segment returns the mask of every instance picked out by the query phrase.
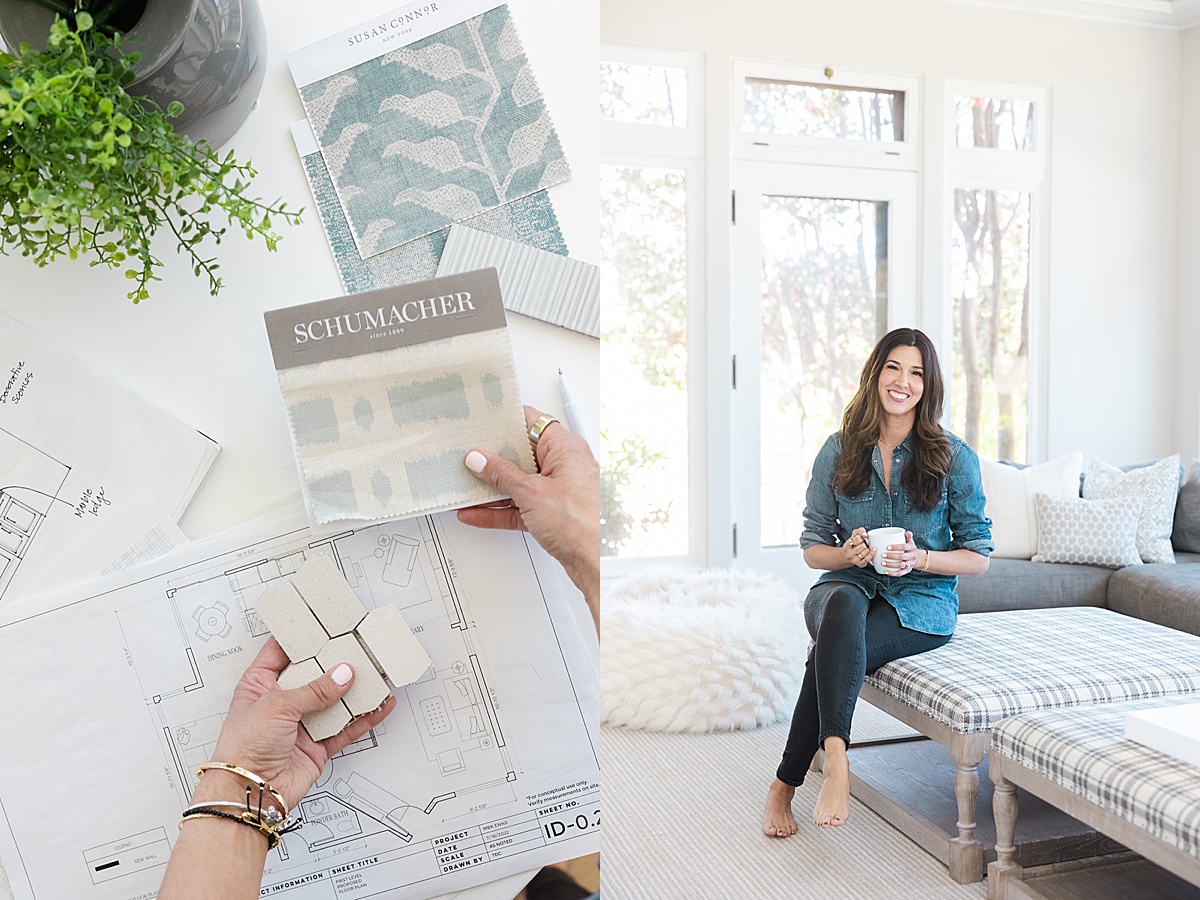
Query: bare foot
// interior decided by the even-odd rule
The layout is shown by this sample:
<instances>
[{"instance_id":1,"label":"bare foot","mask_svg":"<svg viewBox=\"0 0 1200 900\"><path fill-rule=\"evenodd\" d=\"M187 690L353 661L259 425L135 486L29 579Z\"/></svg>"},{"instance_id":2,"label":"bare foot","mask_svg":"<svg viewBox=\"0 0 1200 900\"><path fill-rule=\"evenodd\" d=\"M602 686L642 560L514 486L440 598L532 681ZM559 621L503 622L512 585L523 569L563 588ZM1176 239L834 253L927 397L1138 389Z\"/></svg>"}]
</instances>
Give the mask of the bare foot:
<instances>
[{"instance_id":1,"label":"bare foot","mask_svg":"<svg viewBox=\"0 0 1200 900\"><path fill-rule=\"evenodd\" d=\"M792 813L791 804L795 791L794 787L786 784L779 779L775 779L769 789L763 821L763 833L768 836L787 837L797 832L798 825Z\"/></svg>"},{"instance_id":2,"label":"bare foot","mask_svg":"<svg viewBox=\"0 0 1200 900\"><path fill-rule=\"evenodd\" d=\"M849 816L849 797L850 793L849 772L849 764L844 743L835 737L826 740L826 750L823 771L824 779L812 816L814 824L820 827L837 827L845 823ZM842 746L838 747L832 746L835 742Z\"/></svg>"}]
</instances>

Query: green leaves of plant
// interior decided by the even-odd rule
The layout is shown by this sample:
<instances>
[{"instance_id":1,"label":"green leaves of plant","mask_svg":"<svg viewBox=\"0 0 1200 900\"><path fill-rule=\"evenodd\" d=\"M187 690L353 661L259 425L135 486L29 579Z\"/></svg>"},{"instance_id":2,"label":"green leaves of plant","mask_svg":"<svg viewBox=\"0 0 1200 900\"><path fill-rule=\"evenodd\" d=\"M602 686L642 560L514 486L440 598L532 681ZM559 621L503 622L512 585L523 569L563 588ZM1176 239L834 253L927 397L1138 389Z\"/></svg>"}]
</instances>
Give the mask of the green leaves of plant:
<instances>
[{"instance_id":1,"label":"green leaves of plant","mask_svg":"<svg viewBox=\"0 0 1200 900\"><path fill-rule=\"evenodd\" d=\"M149 284L163 263L151 252L151 239L164 224L175 238L177 249L190 258L195 275L206 277L213 296L222 286L215 257L206 256L202 244L219 244L226 230L210 224L209 214L219 209L247 238L261 237L269 250L274 250L280 237L271 230L272 216L297 225L300 215L278 200L270 205L248 195L254 170L237 162L231 153L220 159L205 141L198 145L175 131L169 120L183 112L183 105L173 101L166 110L126 93L137 54L123 52L119 35L111 39L94 26L89 14L78 13L75 32L60 18L54 22L46 51L35 51L23 44L20 58L0 53L0 254L15 248L42 266L61 256L92 255L90 264L118 268L126 263L125 276L137 283L127 296L136 303L149 297Z\"/></svg>"}]
</instances>

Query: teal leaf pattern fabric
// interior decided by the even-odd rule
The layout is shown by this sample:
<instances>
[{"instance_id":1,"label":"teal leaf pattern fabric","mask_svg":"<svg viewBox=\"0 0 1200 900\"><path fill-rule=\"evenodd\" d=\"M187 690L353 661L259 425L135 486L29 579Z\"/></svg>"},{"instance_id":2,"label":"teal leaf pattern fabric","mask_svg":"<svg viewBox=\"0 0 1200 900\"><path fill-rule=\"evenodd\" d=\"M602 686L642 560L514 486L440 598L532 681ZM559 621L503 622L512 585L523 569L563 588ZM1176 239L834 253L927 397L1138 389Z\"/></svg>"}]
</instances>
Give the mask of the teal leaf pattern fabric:
<instances>
[{"instance_id":1,"label":"teal leaf pattern fabric","mask_svg":"<svg viewBox=\"0 0 1200 900\"><path fill-rule=\"evenodd\" d=\"M302 88L301 97L360 256L364 259L565 180L571 175L557 134L506 5Z\"/></svg>"},{"instance_id":2,"label":"teal leaf pattern fabric","mask_svg":"<svg viewBox=\"0 0 1200 900\"><path fill-rule=\"evenodd\" d=\"M411 283L435 277L447 238L449 226L366 259L360 257L330 176L320 152L313 152L302 156L302 162L313 197L337 266L342 285L347 294ZM466 220L472 228L563 256L569 253L551 199L546 191L539 191Z\"/></svg>"}]
</instances>

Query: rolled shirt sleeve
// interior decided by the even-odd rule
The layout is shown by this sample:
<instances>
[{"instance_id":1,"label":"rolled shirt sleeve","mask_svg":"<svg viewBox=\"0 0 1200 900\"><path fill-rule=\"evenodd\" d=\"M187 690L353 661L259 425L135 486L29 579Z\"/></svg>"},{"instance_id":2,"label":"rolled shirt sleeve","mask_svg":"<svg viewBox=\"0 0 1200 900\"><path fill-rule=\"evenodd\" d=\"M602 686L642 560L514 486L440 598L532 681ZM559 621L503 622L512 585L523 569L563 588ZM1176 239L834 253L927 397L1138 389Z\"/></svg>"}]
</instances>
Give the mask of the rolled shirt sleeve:
<instances>
[{"instance_id":1,"label":"rolled shirt sleeve","mask_svg":"<svg viewBox=\"0 0 1200 900\"><path fill-rule=\"evenodd\" d=\"M948 522L952 536L951 549L969 549L987 557L996 549L991 533L992 521L985 514L986 500L983 490L979 460L974 450L964 442L958 441L947 484L948 498Z\"/></svg>"},{"instance_id":2,"label":"rolled shirt sleeve","mask_svg":"<svg viewBox=\"0 0 1200 900\"><path fill-rule=\"evenodd\" d=\"M812 474L806 492L806 505L803 511L804 527L800 539L800 546L805 549L818 545L838 545L840 538L837 500L832 487L833 473L840 447L837 435L831 435L825 442L814 461Z\"/></svg>"}]
</instances>

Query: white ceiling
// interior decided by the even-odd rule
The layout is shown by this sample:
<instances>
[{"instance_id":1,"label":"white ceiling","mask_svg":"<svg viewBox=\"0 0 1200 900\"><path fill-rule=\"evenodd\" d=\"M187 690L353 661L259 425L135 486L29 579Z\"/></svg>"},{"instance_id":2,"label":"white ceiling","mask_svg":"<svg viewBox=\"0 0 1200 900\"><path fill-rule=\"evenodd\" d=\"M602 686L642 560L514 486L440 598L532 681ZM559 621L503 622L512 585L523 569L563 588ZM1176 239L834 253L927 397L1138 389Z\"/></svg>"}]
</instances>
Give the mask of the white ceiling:
<instances>
[{"instance_id":1,"label":"white ceiling","mask_svg":"<svg viewBox=\"0 0 1200 900\"><path fill-rule=\"evenodd\" d=\"M953 2L1016 9L1099 20L1175 29L1184 29L1200 23L1200 0L947 0Z\"/></svg>"}]
</instances>

